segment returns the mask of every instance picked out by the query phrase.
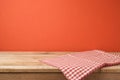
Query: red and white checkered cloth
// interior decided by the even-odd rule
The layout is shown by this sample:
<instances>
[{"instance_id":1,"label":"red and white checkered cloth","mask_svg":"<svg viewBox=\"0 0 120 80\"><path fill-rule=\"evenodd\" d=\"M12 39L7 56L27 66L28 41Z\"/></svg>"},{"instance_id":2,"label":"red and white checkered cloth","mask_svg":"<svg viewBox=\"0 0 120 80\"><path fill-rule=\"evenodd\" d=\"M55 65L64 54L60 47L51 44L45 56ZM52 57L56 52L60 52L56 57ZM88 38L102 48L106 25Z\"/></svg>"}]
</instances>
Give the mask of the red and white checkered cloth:
<instances>
[{"instance_id":1,"label":"red and white checkered cloth","mask_svg":"<svg viewBox=\"0 0 120 80\"><path fill-rule=\"evenodd\" d=\"M56 67L62 71L65 76L68 80L82 80L90 74L96 70L101 68L105 66L115 65L116 64L120 64L120 57L119 55L115 55L111 54L101 51L97 50L92 50L94 51L87 51L76 53L63 55L58 57L48 59L42 60L44 62L48 64Z\"/></svg>"}]
</instances>

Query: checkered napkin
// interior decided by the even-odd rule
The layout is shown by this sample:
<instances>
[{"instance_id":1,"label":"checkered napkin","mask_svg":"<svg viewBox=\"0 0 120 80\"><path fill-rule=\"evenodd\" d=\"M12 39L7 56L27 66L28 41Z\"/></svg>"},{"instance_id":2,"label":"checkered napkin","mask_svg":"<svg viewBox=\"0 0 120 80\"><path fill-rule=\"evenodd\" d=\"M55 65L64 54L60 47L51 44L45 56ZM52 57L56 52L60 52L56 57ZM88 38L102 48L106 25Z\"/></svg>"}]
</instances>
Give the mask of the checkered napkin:
<instances>
[{"instance_id":1,"label":"checkered napkin","mask_svg":"<svg viewBox=\"0 0 120 80\"><path fill-rule=\"evenodd\" d=\"M119 55L115 55L111 54L101 51L97 50L92 50L94 51L87 51L76 53L68 54L53 58L51 58L43 60L42 61L48 64L56 67L62 71L65 76L68 80L82 80L90 74L96 70L101 68L105 66L115 65L116 64L120 64L120 57Z\"/></svg>"}]
</instances>

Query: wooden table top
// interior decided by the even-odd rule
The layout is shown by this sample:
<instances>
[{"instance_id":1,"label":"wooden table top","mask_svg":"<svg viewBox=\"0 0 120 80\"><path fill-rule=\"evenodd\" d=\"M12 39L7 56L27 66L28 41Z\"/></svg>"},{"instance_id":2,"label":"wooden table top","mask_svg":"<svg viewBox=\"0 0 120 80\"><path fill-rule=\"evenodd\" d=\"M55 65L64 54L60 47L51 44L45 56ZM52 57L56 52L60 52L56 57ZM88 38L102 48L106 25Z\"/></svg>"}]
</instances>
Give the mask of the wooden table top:
<instances>
[{"instance_id":1,"label":"wooden table top","mask_svg":"<svg viewBox=\"0 0 120 80\"><path fill-rule=\"evenodd\" d=\"M0 52L0 72L60 72L57 68L50 66L42 62L40 62L41 59L46 58L55 57L61 55L73 53L74 52ZM105 67L98 71L103 72L111 72L120 73L120 65L116 65L116 66ZM120 53L116 53L119 54L120 54Z\"/></svg>"}]
</instances>

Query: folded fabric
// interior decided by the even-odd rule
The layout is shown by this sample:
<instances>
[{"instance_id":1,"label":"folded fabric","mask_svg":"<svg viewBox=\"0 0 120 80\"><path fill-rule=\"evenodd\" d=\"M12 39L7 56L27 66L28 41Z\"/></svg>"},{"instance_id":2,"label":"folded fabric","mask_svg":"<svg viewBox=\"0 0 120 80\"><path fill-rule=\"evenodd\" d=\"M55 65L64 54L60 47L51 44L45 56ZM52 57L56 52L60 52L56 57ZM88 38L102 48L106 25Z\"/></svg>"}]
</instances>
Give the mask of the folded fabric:
<instances>
[{"instance_id":1,"label":"folded fabric","mask_svg":"<svg viewBox=\"0 0 120 80\"><path fill-rule=\"evenodd\" d=\"M83 58L88 59L92 61L98 62L102 64L105 64L106 66L109 65L107 66L118 64L120 63L120 55L111 54L103 51L98 50L95 50L91 51L87 51L81 52L74 54L69 54L78 58Z\"/></svg>"},{"instance_id":2,"label":"folded fabric","mask_svg":"<svg viewBox=\"0 0 120 80\"><path fill-rule=\"evenodd\" d=\"M118 64L120 63L120 56L116 55L113 55L102 51L96 50L92 50L94 51L87 51L76 53L68 54L53 58L46 59L42 60L44 62L48 64L56 67L62 71L65 76L68 80L82 80L90 74L96 70L101 68L105 66L108 66Z\"/></svg>"}]
</instances>

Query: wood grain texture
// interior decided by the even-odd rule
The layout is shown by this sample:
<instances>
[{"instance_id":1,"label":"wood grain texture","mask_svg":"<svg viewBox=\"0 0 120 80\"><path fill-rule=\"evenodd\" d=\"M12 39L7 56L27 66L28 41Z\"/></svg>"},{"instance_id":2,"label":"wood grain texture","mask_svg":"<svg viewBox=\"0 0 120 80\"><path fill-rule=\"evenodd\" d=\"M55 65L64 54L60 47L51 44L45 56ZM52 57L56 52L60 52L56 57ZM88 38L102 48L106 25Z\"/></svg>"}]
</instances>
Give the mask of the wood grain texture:
<instances>
[{"instance_id":1,"label":"wood grain texture","mask_svg":"<svg viewBox=\"0 0 120 80\"><path fill-rule=\"evenodd\" d=\"M0 52L0 80L67 80L64 75L63 75L61 71L60 71L56 68L45 64L39 61L42 60L44 58L56 57L57 56L67 54L74 53L72 52ZM120 80L120 65L116 65L116 66L107 67L103 68L102 69L95 72L87 77L86 78L85 80ZM116 53L114 54L118 54L120 53Z\"/></svg>"},{"instance_id":2,"label":"wood grain texture","mask_svg":"<svg viewBox=\"0 0 120 80\"><path fill-rule=\"evenodd\" d=\"M73 53L74 52L0 52L0 72L60 72L57 68L50 66L40 61L41 60L45 58L55 57L61 55ZM102 68L101 70L95 71L98 72L109 72L120 73L120 65L115 65L117 66L113 66ZM116 54L120 54L120 53L114 53ZM74 53L76 53L75 51Z\"/></svg>"},{"instance_id":3,"label":"wood grain texture","mask_svg":"<svg viewBox=\"0 0 120 80\"><path fill-rule=\"evenodd\" d=\"M52 73L54 72L48 73L18 73L14 72L16 73L1 73L0 76L0 80L68 80L62 75L63 74L58 72L56 73Z\"/></svg>"},{"instance_id":4,"label":"wood grain texture","mask_svg":"<svg viewBox=\"0 0 120 80\"><path fill-rule=\"evenodd\" d=\"M20 72L22 73L16 72L12 73L6 72L8 73L0 73L0 80L67 80L64 75L60 72L55 72L47 73L49 72L41 73L42 72L36 73L37 72L33 73L35 72L30 73ZM85 78L85 80L120 80L120 74L114 73L94 73Z\"/></svg>"}]
</instances>

